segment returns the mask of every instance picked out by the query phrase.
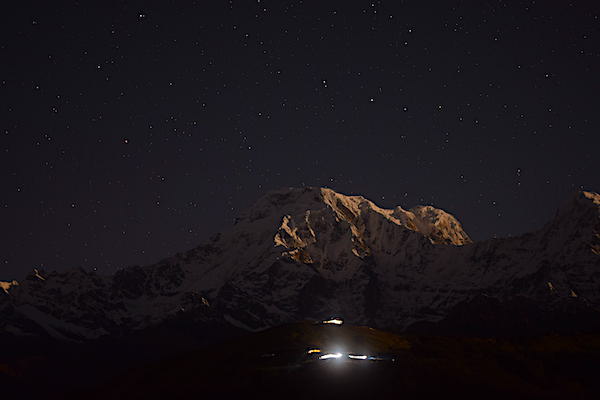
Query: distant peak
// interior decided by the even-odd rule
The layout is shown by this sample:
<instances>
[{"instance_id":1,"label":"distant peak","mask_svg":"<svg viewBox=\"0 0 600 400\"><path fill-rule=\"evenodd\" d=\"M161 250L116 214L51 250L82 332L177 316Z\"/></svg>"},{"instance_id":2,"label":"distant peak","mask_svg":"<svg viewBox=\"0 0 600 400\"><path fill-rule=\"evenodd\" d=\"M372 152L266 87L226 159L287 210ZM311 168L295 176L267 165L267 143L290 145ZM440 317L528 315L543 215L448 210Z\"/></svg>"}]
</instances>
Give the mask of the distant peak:
<instances>
[{"instance_id":1,"label":"distant peak","mask_svg":"<svg viewBox=\"0 0 600 400\"><path fill-rule=\"evenodd\" d=\"M471 243L472 241L462 227L459 221L452 215L441 209L428 205L419 205L408 210L415 216L414 221L420 231L424 234L431 237L441 243L448 243L460 245Z\"/></svg>"},{"instance_id":2,"label":"distant peak","mask_svg":"<svg viewBox=\"0 0 600 400\"><path fill-rule=\"evenodd\" d=\"M590 202L596 205L600 205L600 194L593 192L585 191L581 191L577 193L575 197L580 201L586 202Z\"/></svg>"},{"instance_id":3,"label":"distant peak","mask_svg":"<svg viewBox=\"0 0 600 400\"><path fill-rule=\"evenodd\" d=\"M0 289L2 289L7 295L9 292L10 288L14 286L18 286L20 284L16 281L14 280L10 282L2 281L0 281Z\"/></svg>"},{"instance_id":4,"label":"distant peak","mask_svg":"<svg viewBox=\"0 0 600 400\"><path fill-rule=\"evenodd\" d=\"M595 192L583 191L578 191L573 194L558 210L558 215L565 215L576 212L580 212L577 210L581 210L598 209L600 206L600 194Z\"/></svg>"}]
</instances>

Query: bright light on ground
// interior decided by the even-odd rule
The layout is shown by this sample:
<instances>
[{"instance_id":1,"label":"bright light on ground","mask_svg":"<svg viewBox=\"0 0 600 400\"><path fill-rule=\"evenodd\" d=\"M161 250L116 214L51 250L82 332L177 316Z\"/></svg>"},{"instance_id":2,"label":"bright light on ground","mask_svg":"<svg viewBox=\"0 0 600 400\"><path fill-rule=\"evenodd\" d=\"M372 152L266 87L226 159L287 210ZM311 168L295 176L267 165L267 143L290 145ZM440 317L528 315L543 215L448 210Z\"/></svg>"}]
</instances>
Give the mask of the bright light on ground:
<instances>
[{"instance_id":1,"label":"bright light on ground","mask_svg":"<svg viewBox=\"0 0 600 400\"><path fill-rule=\"evenodd\" d=\"M338 359L342 357L342 353L338 353L331 353L325 354L319 357L320 360L332 359Z\"/></svg>"},{"instance_id":2,"label":"bright light on ground","mask_svg":"<svg viewBox=\"0 0 600 400\"><path fill-rule=\"evenodd\" d=\"M311 354L315 353L319 353L322 351L319 349L311 349L306 353Z\"/></svg>"},{"instance_id":3,"label":"bright light on ground","mask_svg":"<svg viewBox=\"0 0 600 400\"><path fill-rule=\"evenodd\" d=\"M366 360L368 357L365 355L355 355L349 354L348 357L352 359L362 360Z\"/></svg>"},{"instance_id":4,"label":"bright light on ground","mask_svg":"<svg viewBox=\"0 0 600 400\"><path fill-rule=\"evenodd\" d=\"M338 318L335 318L333 319L322 321L323 324L330 324L341 325L343 324L343 320Z\"/></svg>"}]
</instances>

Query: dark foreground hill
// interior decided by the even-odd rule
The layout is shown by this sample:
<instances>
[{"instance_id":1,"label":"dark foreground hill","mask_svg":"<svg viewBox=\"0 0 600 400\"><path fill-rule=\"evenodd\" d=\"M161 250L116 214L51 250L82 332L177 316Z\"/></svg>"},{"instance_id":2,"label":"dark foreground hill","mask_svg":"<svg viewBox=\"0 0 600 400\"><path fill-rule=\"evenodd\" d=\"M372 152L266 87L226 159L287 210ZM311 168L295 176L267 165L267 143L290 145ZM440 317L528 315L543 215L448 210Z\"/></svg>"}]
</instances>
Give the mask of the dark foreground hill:
<instances>
[{"instance_id":1,"label":"dark foreground hill","mask_svg":"<svg viewBox=\"0 0 600 400\"><path fill-rule=\"evenodd\" d=\"M600 335L558 335L509 339L398 335L362 326L336 326L303 322L285 325L223 341L219 344L182 352L175 356L165 356L123 366L125 346L97 349L82 347L66 356L62 351L45 356L30 356L11 365L0 362L0 379L4 394L19 395L23 398L122 399L170 399L251 397L268 398L441 398L458 395L464 398L502 398L587 399L600 397L600 383L597 379L597 367L600 363ZM78 369L95 375L83 379L75 373L66 373ZM62 372L45 381L44 375L52 374L53 366Z\"/></svg>"},{"instance_id":2,"label":"dark foreground hill","mask_svg":"<svg viewBox=\"0 0 600 400\"><path fill-rule=\"evenodd\" d=\"M161 361L130 372L95 391L98 398L149 399L232 395L268 398L445 398L452 395L461 395L465 398L598 398L600 387L595 370L600 361L600 337L592 335L566 336L547 336L525 339L495 339L401 336L361 326L329 326L300 323L278 327L212 348ZM317 357L340 352L342 357L322 360ZM321 353L308 353L320 348Z\"/></svg>"}]
</instances>

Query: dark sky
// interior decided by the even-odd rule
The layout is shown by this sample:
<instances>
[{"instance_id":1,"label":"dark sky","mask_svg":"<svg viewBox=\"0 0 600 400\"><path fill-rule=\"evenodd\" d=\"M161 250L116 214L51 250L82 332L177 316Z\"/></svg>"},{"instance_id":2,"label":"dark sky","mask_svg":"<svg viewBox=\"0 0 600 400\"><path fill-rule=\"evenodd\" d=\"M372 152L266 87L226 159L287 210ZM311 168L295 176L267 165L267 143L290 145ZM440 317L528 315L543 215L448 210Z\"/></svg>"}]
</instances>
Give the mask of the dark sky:
<instances>
[{"instance_id":1,"label":"dark sky","mask_svg":"<svg viewBox=\"0 0 600 400\"><path fill-rule=\"evenodd\" d=\"M0 35L0 224L0 279L22 278L31 268L62 269L79 266L108 272L125 265L150 263L199 244L213 232L230 226L235 216L266 191L284 186L327 186L346 194L361 194L384 207L432 204L453 213L475 239L518 234L541 227L572 192L581 189L600 191L597 155L600 142L600 1L518 1L211 1L14 2L2 5Z\"/></svg>"}]
</instances>

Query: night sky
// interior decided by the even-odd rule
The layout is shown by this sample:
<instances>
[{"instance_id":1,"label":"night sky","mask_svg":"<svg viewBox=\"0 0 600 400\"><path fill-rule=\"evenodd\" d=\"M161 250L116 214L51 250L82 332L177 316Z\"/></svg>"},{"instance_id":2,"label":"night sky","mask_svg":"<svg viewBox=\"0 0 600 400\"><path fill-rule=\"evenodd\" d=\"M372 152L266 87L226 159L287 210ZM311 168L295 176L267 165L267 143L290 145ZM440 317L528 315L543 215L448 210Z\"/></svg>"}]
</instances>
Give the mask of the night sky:
<instances>
[{"instance_id":1,"label":"night sky","mask_svg":"<svg viewBox=\"0 0 600 400\"><path fill-rule=\"evenodd\" d=\"M20 279L34 267L48 270L78 267L108 272L127 265L151 263L199 244L211 234L231 225L236 215L268 190L290 186L326 186L346 194L360 194L385 207L433 204L454 214L474 239L518 234L541 227L576 189L600 191L597 155L600 142L600 1L514 1L216 1L99 2L14 2L3 5L0 32L0 220L1 226L0 279Z\"/></svg>"}]
</instances>

